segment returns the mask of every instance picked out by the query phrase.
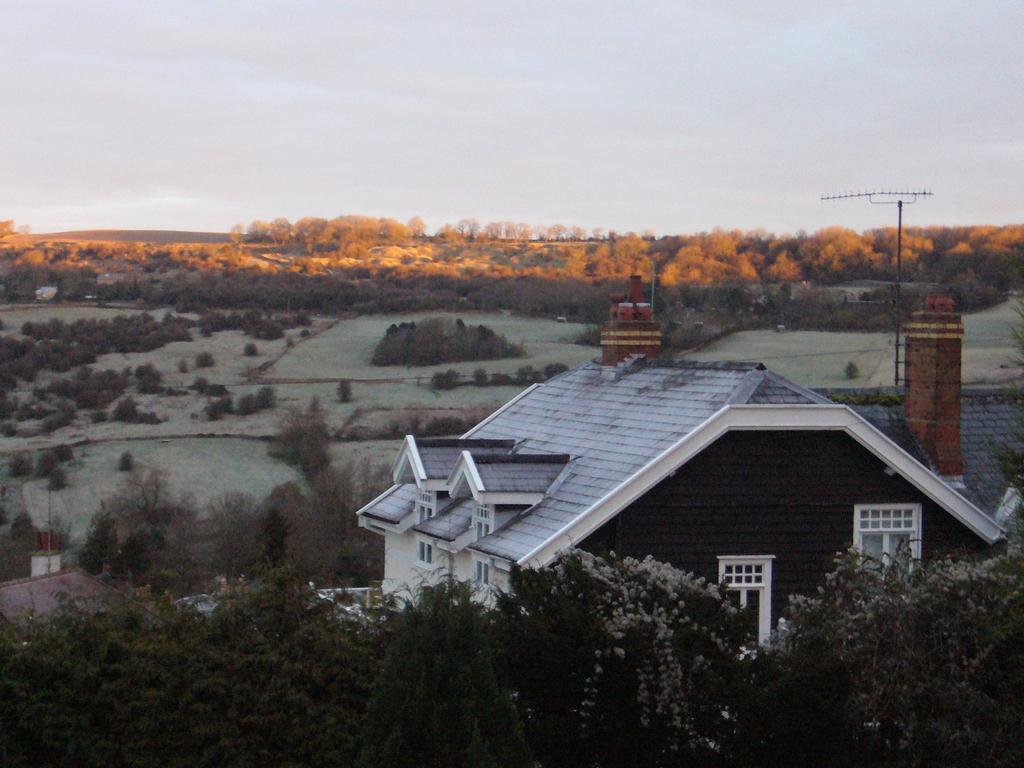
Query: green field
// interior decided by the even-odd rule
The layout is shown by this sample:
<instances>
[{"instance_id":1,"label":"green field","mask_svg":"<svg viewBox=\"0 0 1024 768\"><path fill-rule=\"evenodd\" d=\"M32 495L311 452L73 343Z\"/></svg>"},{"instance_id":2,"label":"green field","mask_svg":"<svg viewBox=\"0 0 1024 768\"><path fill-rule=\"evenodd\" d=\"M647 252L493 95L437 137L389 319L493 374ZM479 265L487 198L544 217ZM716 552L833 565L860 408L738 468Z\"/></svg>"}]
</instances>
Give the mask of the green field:
<instances>
[{"instance_id":1,"label":"green field","mask_svg":"<svg viewBox=\"0 0 1024 768\"><path fill-rule=\"evenodd\" d=\"M111 319L119 315L139 314L143 311L135 308L85 305L54 305L41 303L36 305L0 305L0 320L4 325L3 334L19 333L21 327L26 321L41 322L57 319L70 323L80 319ZM168 310L167 308L149 311L154 317L161 318Z\"/></svg>"},{"instance_id":2,"label":"green field","mask_svg":"<svg viewBox=\"0 0 1024 768\"><path fill-rule=\"evenodd\" d=\"M31 480L22 486L22 502L37 524L44 524L51 504L53 515L69 526L73 537L81 537L101 502L114 494L127 474L117 471L117 461L124 451L132 452L139 470L158 468L167 473L169 485L174 494L191 497L197 510L202 511L210 502L227 493L244 492L261 500L274 486L302 478L293 468L269 457L267 443L253 440L188 438L171 440L120 441L81 446L75 449L75 459L66 466L69 484L65 490L48 492L46 479Z\"/></svg>"},{"instance_id":3,"label":"green field","mask_svg":"<svg viewBox=\"0 0 1024 768\"><path fill-rule=\"evenodd\" d=\"M849 387L888 386L892 384L893 338L891 334L761 330L741 332L727 336L688 358L708 361L737 360L760 361L773 370L804 385L816 387ZM963 380L966 385L997 386L1021 381L1022 371L1016 360L1013 332L1020 320L1013 302L1007 302L989 310L964 316L965 336ZM853 380L846 378L844 371L851 360L858 367L859 375Z\"/></svg>"},{"instance_id":4,"label":"green field","mask_svg":"<svg viewBox=\"0 0 1024 768\"><path fill-rule=\"evenodd\" d=\"M490 372L515 372L520 366L531 365L538 370L550 363L563 363L572 367L598 356L594 348L574 344L573 340L587 327L577 323L559 323L553 320L517 317L498 313L439 313L433 312L396 315L369 315L340 321L331 329L295 347L267 372L266 379L348 378L358 380L411 379L418 377L428 380L433 373L451 368L467 373L481 367ZM468 324L484 324L514 343L526 345L528 357L520 358L416 367L394 366L373 366L370 361L375 347L391 324L407 321L417 321L442 315L453 318L460 317Z\"/></svg>"}]
</instances>

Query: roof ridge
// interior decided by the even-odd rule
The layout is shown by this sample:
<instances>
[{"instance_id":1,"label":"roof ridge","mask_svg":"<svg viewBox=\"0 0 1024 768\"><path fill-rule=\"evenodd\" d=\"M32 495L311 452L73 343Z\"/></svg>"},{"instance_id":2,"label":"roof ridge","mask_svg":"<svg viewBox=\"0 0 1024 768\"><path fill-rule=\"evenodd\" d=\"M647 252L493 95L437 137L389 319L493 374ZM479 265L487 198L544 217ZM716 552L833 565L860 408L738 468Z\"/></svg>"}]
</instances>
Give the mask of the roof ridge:
<instances>
[{"instance_id":1,"label":"roof ridge","mask_svg":"<svg viewBox=\"0 0 1024 768\"><path fill-rule=\"evenodd\" d=\"M473 456L473 460L477 464L514 464L518 463L529 464L567 464L571 459L570 454L509 454L507 455Z\"/></svg>"},{"instance_id":2,"label":"roof ridge","mask_svg":"<svg viewBox=\"0 0 1024 768\"><path fill-rule=\"evenodd\" d=\"M508 439L464 438L421 438L413 436L418 447L483 448L489 447L502 448L513 448L516 440Z\"/></svg>"}]
</instances>

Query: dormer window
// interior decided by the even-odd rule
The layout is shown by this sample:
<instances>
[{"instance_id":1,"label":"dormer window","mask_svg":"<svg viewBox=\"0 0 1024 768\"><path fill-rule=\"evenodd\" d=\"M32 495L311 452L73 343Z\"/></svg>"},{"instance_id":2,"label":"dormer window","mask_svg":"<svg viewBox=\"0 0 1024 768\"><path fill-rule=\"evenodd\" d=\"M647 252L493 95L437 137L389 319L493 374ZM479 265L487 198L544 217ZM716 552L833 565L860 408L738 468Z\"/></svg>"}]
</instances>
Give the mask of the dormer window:
<instances>
[{"instance_id":1,"label":"dormer window","mask_svg":"<svg viewBox=\"0 0 1024 768\"><path fill-rule=\"evenodd\" d=\"M419 490L417 494L417 501L416 505L419 522L423 522L428 519L434 517L436 510L436 492L427 490Z\"/></svg>"},{"instance_id":2,"label":"dormer window","mask_svg":"<svg viewBox=\"0 0 1024 768\"><path fill-rule=\"evenodd\" d=\"M494 523L494 504L477 503L474 507L474 523L476 535L476 540L482 539L493 531Z\"/></svg>"}]
</instances>

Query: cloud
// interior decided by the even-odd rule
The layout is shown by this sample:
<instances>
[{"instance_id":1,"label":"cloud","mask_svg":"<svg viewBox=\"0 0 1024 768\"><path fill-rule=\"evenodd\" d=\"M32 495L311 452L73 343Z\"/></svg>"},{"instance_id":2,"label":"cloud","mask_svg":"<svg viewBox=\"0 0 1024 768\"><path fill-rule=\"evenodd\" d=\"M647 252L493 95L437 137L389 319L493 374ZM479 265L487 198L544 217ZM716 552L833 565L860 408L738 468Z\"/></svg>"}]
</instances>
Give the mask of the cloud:
<instances>
[{"instance_id":1,"label":"cloud","mask_svg":"<svg viewBox=\"0 0 1024 768\"><path fill-rule=\"evenodd\" d=\"M1018 221L1024 174L1017 138L1024 133L1024 69L1016 36L1024 25L1024 7L1016 2L883 3L611 2L385 2L379 3L281 2L77 3L69 1L19 5L0 29L4 174L0 178L0 213L41 230L82 226L167 226L223 229L255 217L366 213L402 216L424 213L432 225L469 215L627 229L696 230L718 225L793 230L838 222L857 228L882 224L875 209L821 206L819 193L861 185L925 184L938 192L920 212L926 222Z\"/></svg>"}]
</instances>

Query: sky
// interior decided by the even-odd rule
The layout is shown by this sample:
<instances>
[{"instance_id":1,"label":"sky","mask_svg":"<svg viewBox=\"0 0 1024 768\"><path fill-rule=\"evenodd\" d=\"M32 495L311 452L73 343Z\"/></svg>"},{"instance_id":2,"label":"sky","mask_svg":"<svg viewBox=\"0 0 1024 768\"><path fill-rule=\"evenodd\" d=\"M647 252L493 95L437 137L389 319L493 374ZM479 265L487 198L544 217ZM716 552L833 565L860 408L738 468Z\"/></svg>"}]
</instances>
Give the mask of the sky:
<instances>
[{"instance_id":1,"label":"sky","mask_svg":"<svg viewBox=\"0 0 1024 768\"><path fill-rule=\"evenodd\" d=\"M928 188L935 195L905 210L907 224L1002 224L1024 222L1024 4L1018 0L842 2L641 1L391 2L194 0L110 2L0 0L0 216L40 232L88 228L226 229L255 219L352 214L425 219L431 228L466 217L664 233L695 232L718 227L793 232L837 224L859 229L893 225L896 211L861 201L820 202L820 194L881 188Z\"/></svg>"}]
</instances>

